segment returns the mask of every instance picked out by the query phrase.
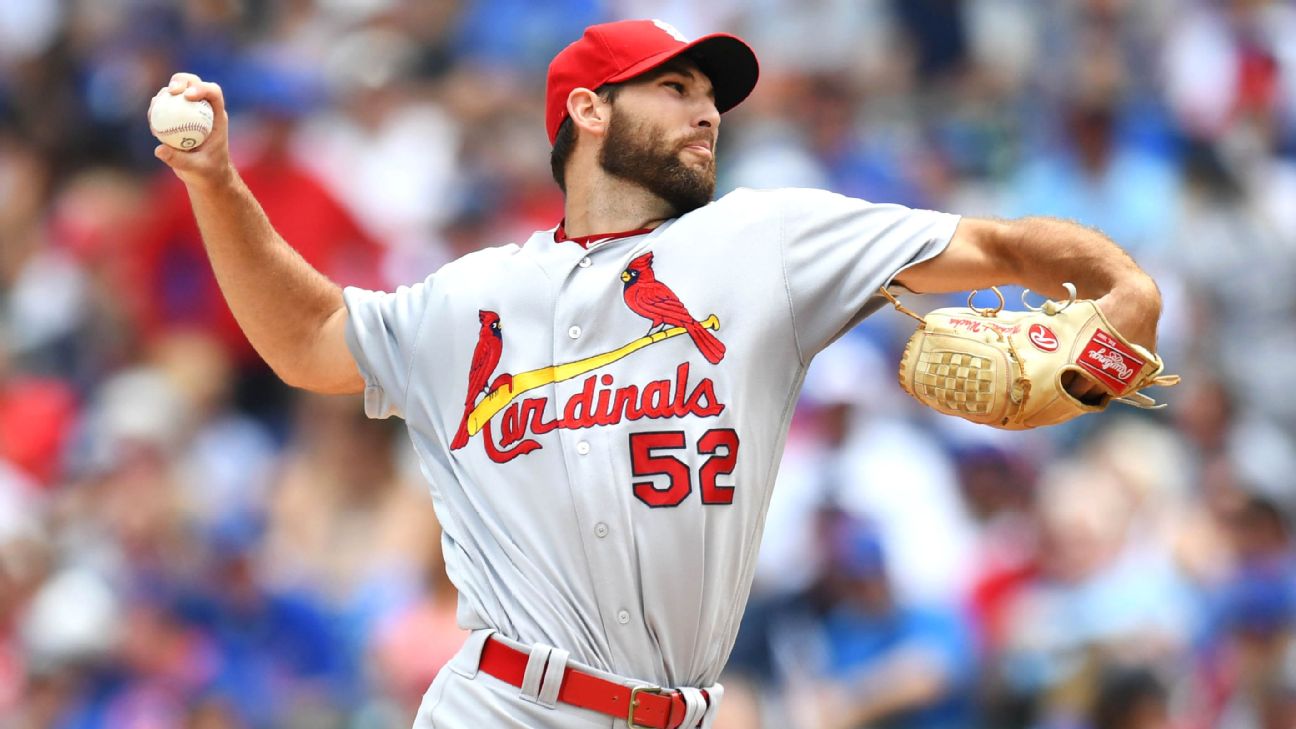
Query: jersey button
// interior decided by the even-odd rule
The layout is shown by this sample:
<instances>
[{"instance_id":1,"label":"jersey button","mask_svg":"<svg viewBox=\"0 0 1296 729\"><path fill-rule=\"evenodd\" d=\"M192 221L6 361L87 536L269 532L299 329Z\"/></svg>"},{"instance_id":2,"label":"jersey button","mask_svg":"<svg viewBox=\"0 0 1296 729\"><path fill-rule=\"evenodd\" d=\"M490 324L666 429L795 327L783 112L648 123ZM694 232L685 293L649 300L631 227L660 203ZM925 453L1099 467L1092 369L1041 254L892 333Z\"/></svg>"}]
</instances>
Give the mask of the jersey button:
<instances>
[{"instance_id":1,"label":"jersey button","mask_svg":"<svg viewBox=\"0 0 1296 729\"><path fill-rule=\"evenodd\" d=\"M592 263L591 259L587 257L580 259L578 265L582 268L588 268Z\"/></svg>"},{"instance_id":2,"label":"jersey button","mask_svg":"<svg viewBox=\"0 0 1296 729\"><path fill-rule=\"evenodd\" d=\"M581 333L581 328L578 326L573 326L568 329L568 334L571 339L576 339L580 337Z\"/></svg>"},{"instance_id":3,"label":"jersey button","mask_svg":"<svg viewBox=\"0 0 1296 729\"><path fill-rule=\"evenodd\" d=\"M630 619L630 615L628 611L624 610L620 610L617 615L617 619L620 624L624 625L628 623Z\"/></svg>"},{"instance_id":4,"label":"jersey button","mask_svg":"<svg viewBox=\"0 0 1296 729\"><path fill-rule=\"evenodd\" d=\"M595 535L600 539L606 537L609 531L608 526L604 523L601 522L595 525L594 530Z\"/></svg>"},{"instance_id":5,"label":"jersey button","mask_svg":"<svg viewBox=\"0 0 1296 729\"><path fill-rule=\"evenodd\" d=\"M589 443L585 441L581 441L576 444L576 449L577 453L581 455L585 455L589 453L591 449L591 447Z\"/></svg>"}]
</instances>

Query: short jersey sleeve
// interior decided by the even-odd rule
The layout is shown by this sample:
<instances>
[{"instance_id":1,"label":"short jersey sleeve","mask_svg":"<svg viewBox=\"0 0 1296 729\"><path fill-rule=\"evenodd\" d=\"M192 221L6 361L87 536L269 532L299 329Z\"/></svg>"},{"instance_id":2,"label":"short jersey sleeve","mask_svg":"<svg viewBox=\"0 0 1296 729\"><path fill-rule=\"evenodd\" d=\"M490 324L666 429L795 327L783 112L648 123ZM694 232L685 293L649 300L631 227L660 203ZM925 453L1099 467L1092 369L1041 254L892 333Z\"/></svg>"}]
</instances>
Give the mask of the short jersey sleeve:
<instances>
[{"instance_id":1,"label":"short jersey sleeve","mask_svg":"<svg viewBox=\"0 0 1296 729\"><path fill-rule=\"evenodd\" d=\"M821 190L789 189L780 194L782 256L798 349L804 363L867 315L866 307L881 286L888 284L901 270L939 254L947 246L960 220L958 215L910 208L895 204L877 204Z\"/></svg>"},{"instance_id":2,"label":"short jersey sleeve","mask_svg":"<svg viewBox=\"0 0 1296 729\"><path fill-rule=\"evenodd\" d=\"M414 353L426 313L433 276L413 286L401 286L394 292L375 292L352 287L345 288L343 294L348 312L346 341L365 382L365 414L371 418L403 417Z\"/></svg>"}]
</instances>

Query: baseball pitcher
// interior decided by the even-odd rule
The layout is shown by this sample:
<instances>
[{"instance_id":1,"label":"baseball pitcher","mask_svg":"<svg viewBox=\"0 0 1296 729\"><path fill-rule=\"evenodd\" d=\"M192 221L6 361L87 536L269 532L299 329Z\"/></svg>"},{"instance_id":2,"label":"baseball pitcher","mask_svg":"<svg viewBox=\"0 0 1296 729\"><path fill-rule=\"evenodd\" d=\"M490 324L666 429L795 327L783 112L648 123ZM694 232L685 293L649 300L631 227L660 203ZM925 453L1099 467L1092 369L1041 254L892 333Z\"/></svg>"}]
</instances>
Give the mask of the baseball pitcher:
<instances>
[{"instance_id":1,"label":"baseball pitcher","mask_svg":"<svg viewBox=\"0 0 1296 729\"><path fill-rule=\"evenodd\" d=\"M1051 219L983 220L864 201L814 189L739 190L713 201L720 116L746 98L757 83L758 59L744 40L721 33L690 41L661 21L635 20L593 26L553 59L548 71L546 117L554 177L565 193L565 219L519 243L472 253L393 293L340 288L309 267L275 231L229 161L226 111L219 86L182 72L171 79L169 92L209 102L216 113L212 134L193 152L160 146L156 153L185 183L218 281L249 341L287 384L322 393L363 393L368 416L404 418L443 525L446 568L460 595L458 619L472 636L429 687L414 726L427 729L523 727L708 727L723 699L720 677L746 602L775 473L805 370L815 354L886 302L878 291L893 283L916 292L947 292L1015 283L1060 298L1068 281L1105 314L1105 327L1152 354L1161 304L1156 285L1115 244L1089 229ZM1063 367L1055 375L1065 399L1092 409L1121 394L1083 367Z\"/></svg>"}]
</instances>

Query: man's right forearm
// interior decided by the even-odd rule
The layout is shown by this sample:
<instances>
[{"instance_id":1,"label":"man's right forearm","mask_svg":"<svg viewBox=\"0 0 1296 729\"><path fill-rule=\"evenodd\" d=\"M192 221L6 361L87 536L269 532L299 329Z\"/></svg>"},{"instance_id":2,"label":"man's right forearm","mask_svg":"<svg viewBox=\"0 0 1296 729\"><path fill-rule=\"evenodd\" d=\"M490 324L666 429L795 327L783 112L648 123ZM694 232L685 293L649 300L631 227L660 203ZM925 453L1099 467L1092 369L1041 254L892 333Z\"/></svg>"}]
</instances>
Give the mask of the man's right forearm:
<instances>
[{"instance_id":1,"label":"man's right forearm","mask_svg":"<svg viewBox=\"0 0 1296 729\"><path fill-rule=\"evenodd\" d=\"M263 210L232 166L227 176L206 184L191 183L187 186L192 207L218 284L240 327L258 353L285 382L308 389L337 392L355 389L341 384L355 381L354 363L348 368L317 351L323 326L344 307L341 289L311 266L277 234Z\"/></svg>"},{"instance_id":2,"label":"man's right forearm","mask_svg":"<svg viewBox=\"0 0 1296 729\"><path fill-rule=\"evenodd\" d=\"M197 148L184 152L162 145L155 148L155 155L169 166L185 184L218 284L240 327L258 353L287 384L318 392L349 393L362 391L364 383L345 341L346 310L340 288L314 269L276 233L270 221L229 160L228 119L220 86L187 73L177 73L160 94L184 95L189 101L211 103L213 123L211 132Z\"/></svg>"}]
</instances>

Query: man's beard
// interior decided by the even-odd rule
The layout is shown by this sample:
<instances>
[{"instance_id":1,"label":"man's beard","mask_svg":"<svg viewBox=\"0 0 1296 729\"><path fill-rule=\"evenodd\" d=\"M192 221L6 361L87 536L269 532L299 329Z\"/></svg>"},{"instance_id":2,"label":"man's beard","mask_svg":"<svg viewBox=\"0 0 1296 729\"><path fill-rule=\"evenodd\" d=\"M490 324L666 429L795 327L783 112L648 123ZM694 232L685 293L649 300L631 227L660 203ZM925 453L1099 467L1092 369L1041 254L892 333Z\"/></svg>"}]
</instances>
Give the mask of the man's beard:
<instances>
[{"instance_id":1,"label":"man's beard","mask_svg":"<svg viewBox=\"0 0 1296 729\"><path fill-rule=\"evenodd\" d=\"M609 174L639 185L667 202L673 209L677 217L705 205L711 201L716 185L714 157L708 159L705 167L690 167L680 160L681 148L668 146L663 131L650 129L646 124L633 122L624 115L613 114L599 156L599 165Z\"/></svg>"}]
</instances>

